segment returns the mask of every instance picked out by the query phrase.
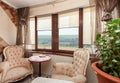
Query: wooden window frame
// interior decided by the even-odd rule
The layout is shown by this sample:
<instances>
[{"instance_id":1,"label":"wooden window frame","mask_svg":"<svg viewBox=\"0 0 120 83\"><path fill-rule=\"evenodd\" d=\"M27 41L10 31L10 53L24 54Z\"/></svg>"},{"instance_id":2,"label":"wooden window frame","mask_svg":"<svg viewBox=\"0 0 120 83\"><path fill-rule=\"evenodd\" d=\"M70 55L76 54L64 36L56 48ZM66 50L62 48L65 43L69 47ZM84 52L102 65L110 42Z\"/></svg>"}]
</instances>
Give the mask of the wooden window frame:
<instances>
[{"instance_id":1,"label":"wooden window frame","mask_svg":"<svg viewBox=\"0 0 120 83\"><path fill-rule=\"evenodd\" d=\"M59 31L58 26L58 14L52 14L52 50L55 52L57 52L59 47L58 44L59 46L59 35L58 37L59 32L58 29Z\"/></svg>"},{"instance_id":2,"label":"wooden window frame","mask_svg":"<svg viewBox=\"0 0 120 83\"><path fill-rule=\"evenodd\" d=\"M59 35L58 20L58 14L52 14L52 48L50 49L38 49L38 45L37 47L38 43L38 39L36 38L38 38L37 33L37 16L35 16L35 51L43 51L57 53L62 53L73 54L73 51L65 50L59 50ZM79 45L78 43L79 46L77 47L82 48L83 46L83 8L79 8L79 33L78 37L79 35L78 39L79 37L78 41L79 39Z\"/></svg>"}]
</instances>

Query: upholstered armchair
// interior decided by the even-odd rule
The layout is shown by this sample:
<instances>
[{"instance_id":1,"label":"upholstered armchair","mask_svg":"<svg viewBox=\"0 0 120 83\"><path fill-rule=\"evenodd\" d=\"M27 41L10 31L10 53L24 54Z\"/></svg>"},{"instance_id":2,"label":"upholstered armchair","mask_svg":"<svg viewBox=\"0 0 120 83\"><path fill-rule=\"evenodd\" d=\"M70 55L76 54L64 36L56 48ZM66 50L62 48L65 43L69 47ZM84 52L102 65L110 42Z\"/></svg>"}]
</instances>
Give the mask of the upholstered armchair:
<instances>
[{"instance_id":1,"label":"upholstered armchair","mask_svg":"<svg viewBox=\"0 0 120 83\"><path fill-rule=\"evenodd\" d=\"M73 63L57 63L53 65L54 70L52 76L52 78L60 79L65 80L73 81L75 83L85 83L86 81L86 77L85 77L87 65L89 60L89 51L87 49L83 48L81 48L77 49L74 53L73 58Z\"/></svg>"},{"instance_id":2,"label":"upholstered armchair","mask_svg":"<svg viewBox=\"0 0 120 83\"><path fill-rule=\"evenodd\" d=\"M20 46L7 46L3 51L5 59L3 63L2 61L0 64L0 83L5 83L12 82L12 83L21 79L27 76L28 75L33 73L33 69L31 64L30 63L27 58L24 58L24 49Z\"/></svg>"}]
</instances>

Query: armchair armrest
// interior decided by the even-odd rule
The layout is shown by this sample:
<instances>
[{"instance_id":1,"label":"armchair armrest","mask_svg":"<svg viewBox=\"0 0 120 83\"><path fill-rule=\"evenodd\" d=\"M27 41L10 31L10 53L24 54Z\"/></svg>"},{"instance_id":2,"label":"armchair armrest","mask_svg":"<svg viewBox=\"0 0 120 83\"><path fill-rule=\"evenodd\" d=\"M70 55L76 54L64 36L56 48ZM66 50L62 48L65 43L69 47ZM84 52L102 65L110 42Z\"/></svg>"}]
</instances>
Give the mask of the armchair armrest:
<instances>
[{"instance_id":1,"label":"armchair armrest","mask_svg":"<svg viewBox=\"0 0 120 83\"><path fill-rule=\"evenodd\" d=\"M54 71L53 73L56 74L61 74L66 75L73 76L73 65L70 63L57 63L53 65Z\"/></svg>"},{"instance_id":2,"label":"armchair armrest","mask_svg":"<svg viewBox=\"0 0 120 83\"><path fill-rule=\"evenodd\" d=\"M85 83L86 81L86 77L83 75L79 75L72 77L72 81L75 83Z\"/></svg>"},{"instance_id":3,"label":"armchair armrest","mask_svg":"<svg viewBox=\"0 0 120 83\"><path fill-rule=\"evenodd\" d=\"M28 59L29 58L22 58L22 64L23 62L22 66L23 65L27 68L31 70L31 68L33 72L33 70L32 65Z\"/></svg>"},{"instance_id":4,"label":"armchair armrest","mask_svg":"<svg viewBox=\"0 0 120 83\"><path fill-rule=\"evenodd\" d=\"M9 64L6 60L5 62L1 62L0 65L0 73L4 70L10 69L9 68Z\"/></svg>"}]
</instances>

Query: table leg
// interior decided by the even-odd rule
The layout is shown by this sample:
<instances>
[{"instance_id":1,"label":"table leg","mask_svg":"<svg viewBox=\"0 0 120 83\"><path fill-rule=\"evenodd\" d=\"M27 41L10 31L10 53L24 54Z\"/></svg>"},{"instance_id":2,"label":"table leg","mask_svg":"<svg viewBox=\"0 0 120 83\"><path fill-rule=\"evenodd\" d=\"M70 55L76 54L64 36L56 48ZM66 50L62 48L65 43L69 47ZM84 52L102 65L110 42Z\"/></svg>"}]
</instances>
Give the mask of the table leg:
<instances>
[{"instance_id":1,"label":"table leg","mask_svg":"<svg viewBox=\"0 0 120 83\"><path fill-rule=\"evenodd\" d=\"M41 77L41 63L39 63L39 77Z\"/></svg>"}]
</instances>

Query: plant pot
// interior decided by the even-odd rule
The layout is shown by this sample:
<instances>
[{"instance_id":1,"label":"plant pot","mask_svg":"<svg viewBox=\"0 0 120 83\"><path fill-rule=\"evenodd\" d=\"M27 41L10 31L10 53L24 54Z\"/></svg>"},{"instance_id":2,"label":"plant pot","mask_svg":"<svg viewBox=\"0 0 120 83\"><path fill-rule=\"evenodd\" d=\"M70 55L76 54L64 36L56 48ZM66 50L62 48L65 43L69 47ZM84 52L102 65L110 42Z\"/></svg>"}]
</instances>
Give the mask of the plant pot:
<instances>
[{"instance_id":1,"label":"plant pot","mask_svg":"<svg viewBox=\"0 0 120 83\"><path fill-rule=\"evenodd\" d=\"M106 73L99 69L96 65L100 63L97 62L94 62L93 64L92 62L92 66L93 70L97 73L98 83L120 83L120 78L115 77Z\"/></svg>"}]
</instances>

